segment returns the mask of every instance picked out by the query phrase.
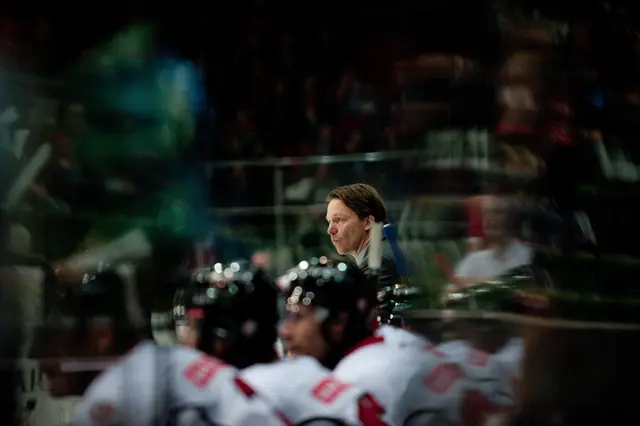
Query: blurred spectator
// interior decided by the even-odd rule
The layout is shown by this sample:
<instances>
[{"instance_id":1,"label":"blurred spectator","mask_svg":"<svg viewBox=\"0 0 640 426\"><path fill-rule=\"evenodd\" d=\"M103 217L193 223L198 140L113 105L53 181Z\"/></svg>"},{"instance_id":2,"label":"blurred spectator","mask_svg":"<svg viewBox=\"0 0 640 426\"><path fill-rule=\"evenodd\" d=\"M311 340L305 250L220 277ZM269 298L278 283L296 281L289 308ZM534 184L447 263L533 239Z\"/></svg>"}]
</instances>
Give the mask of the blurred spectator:
<instances>
[{"instance_id":1,"label":"blurred spectator","mask_svg":"<svg viewBox=\"0 0 640 426\"><path fill-rule=\"evenodd\" d=\"M492 279L514 268L529 264L532 259L533 253L532 249L512 236L509 222L510 204L505 198L493 195L483 196L482 205L482 225L486 249L472 252L466 255L455 268L454 275L454 285L463 287L472 285Z\"/></svg>"}]
</instances>

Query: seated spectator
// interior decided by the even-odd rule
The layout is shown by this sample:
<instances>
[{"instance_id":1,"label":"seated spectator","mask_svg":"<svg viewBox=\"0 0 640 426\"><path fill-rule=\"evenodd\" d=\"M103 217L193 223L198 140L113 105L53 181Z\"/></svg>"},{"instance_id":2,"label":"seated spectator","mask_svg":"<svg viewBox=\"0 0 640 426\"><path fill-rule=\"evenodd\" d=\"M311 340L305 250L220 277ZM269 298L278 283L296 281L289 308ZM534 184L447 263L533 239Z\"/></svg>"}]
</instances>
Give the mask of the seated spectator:
<instances>
[{"instance_id":1,"label":"seated spectator","mask_svg":"<svg viewBox=\"0 0 640 426\"><path fill-rule=\"evenodd\" d=\"M453 280L454 287L458 288L469 286L495 278L514 268L528 264L532 261L533 251L529 246L515 238L509 230L508 219L510 205L506 199L490 194L483 199L482 221L485 243L485 249L468 253L455 268Z\"/></svg>"}]
</instances>

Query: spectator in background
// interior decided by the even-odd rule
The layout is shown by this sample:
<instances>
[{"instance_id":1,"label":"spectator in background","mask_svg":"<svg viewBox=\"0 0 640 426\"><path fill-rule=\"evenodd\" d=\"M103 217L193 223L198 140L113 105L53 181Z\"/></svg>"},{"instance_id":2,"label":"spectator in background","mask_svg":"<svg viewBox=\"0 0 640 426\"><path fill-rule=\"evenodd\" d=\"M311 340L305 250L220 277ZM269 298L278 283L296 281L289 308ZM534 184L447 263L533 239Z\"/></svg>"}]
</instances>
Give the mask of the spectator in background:
<instances>
[{"instance_id":1,"label":"spectator in background","mask_svg":"<svg viewBox=\"0 0 640 426\"><path fill-rule=\"evenodd\" d=\"M504 198L496 195L486 195L482 203L482 223L486 249L468 253L455 268L453 280L454 288L449 289L453 291L462 287L471 286L478 283L493 279L512 269L530 264L534 253L530 247L514 237L509 228L509 220L510 202Z\"/></svg>"}]
</instances>

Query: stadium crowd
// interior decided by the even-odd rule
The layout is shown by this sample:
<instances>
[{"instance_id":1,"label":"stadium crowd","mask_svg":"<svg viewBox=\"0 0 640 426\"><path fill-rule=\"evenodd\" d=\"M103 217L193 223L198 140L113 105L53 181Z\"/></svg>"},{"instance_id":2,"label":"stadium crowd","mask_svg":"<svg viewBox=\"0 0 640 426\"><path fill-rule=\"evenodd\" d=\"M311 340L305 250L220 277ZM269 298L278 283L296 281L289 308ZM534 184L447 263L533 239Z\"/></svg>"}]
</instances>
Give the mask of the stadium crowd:
<instances>
[{"instance_id":1,"label":"stadium crowd","mask_svg":"<svg viewBox=\"0 0 640 426\"><path fill-rule=\"evenodd\" d=\"M551 183L542 190L558 202L573 203L572 188L596 175L627 182L637 181L636 148L631 142L636 98L633 80L619 65L633 63L635 44L627 24L595 23L592 12L587 10L578 18L563 17L562 13L551 9L548 18L538 10L529 13L497 7L483 9L489 20L467 20L461 16L431 17L427 25L414 25L394 19L369 19L358 32L343 22L314 18L294 23L266 14L231 18L206 34L211 39L192 48L188 53L207 86L208 104L203 126L213 130L198 133L197 159L201 161L259 160L272 158L420 149L427 158L370 163L299 165L283 167L284 205L323 203L325 194L336 185L357 181L371 182L391 202L428 194L472 195L482 192L488 176L535 176L546 173ZM18 155L31 152L43 140L51 141L57 166L32 190L37 193L53 192L74 210L82 208L69 200L79 195L75 188L87 149L81 132L95 125L92 109L68 98L56 105L56 90L41 90L29 82L11 87L28 87L2 99L2 144ZM216 207L273 207L275 201L273 167L241 164L212 172L210 203ZM24 31L5 19L2 26L3 54L7 68L20 62L21 69L41 70L42 53L53 28L44 18L33 21L32 30ZM239 217L234 209L233 224L259 223L263 236L273 223L263 215ZM111 176L107 186L115 192L134 193L136 184L121 176ZM621 47L619 54L603 47L613 44ZM465 27L465 37L459 37L458 29ZM610 85L611 79L629 83ZM475 173L448 173L464 169Z\"/></svg>"}]
</instances>

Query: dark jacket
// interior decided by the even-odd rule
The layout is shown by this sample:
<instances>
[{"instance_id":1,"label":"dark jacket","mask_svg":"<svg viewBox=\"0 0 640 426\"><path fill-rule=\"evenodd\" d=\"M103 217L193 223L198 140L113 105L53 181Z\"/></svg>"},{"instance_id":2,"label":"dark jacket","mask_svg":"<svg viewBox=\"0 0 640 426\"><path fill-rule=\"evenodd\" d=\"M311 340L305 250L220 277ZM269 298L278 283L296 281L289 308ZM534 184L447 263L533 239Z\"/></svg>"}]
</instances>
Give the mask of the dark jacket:
<instances>
[{"instance_id":1,"label":"dark jacket","mask_svg":"<svg viewBox=\"0 0 640 426\"><path fill-rule=\"evenodd\" d=\"M400 275L398 271L394 255L390 245L386 239L384 239L382 247L382 256L381 265L379 273L379 283L380 287L391 286L400 283ZM368 263L369 245L367 245L360 254L356 257L356 261L360 269L366 274L369 269Z\"/></svg>"}]
</instances>

